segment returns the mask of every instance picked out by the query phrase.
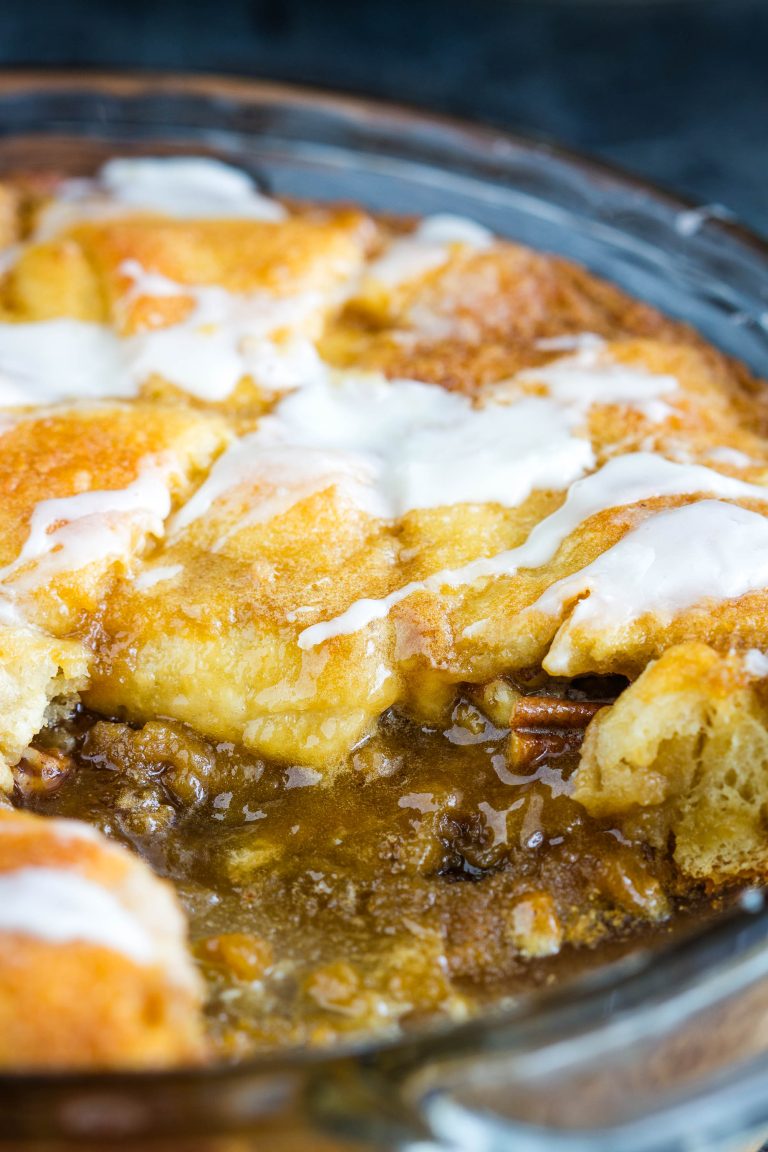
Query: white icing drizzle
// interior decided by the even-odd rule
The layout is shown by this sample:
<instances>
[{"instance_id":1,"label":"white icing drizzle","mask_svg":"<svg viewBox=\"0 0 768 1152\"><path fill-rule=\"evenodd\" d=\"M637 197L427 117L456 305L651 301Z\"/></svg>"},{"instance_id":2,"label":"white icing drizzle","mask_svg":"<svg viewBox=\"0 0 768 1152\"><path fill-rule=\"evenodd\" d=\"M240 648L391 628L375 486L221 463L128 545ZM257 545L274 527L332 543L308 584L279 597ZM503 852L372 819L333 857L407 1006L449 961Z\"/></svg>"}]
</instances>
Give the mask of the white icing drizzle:
<instances>
[{"instance_id":1,"label":"white icing drizzle","mask_svg":"<svg viewBox=\"0 0 768 1152\"><path fill-rule=\"evenodd\" d=\"M266 386L278 390L299 386L319 371L319 358L311 342L296 331L317 313L322 301L316 292L281 299L264 293L236 295L216 286L185 286L146 270L134 261L125 261L120 270L134 281L129 298L182 296L193 301L192 311L181 323L140 333L125 340L126 367L135 390L153 374L158 374L198 398L211 402L226 399L244 376L251 375ZM292 334L282 343L270 338L281 330Z\"/></svg>"},{"instance_id":2,"label":"white icing drizzle","mask_svg":"<svg viewBox=\"0 0 768 1152\"><path fill-rule=\"evenodd\" d=\"M243 376L251 375L266 388L278 390L297 386L314 371L318 357L313 345L297 328L316 312L321 303L316 294L282 299L265 294L237 295L216 287L178 285L128 260L122 270L135 277L134 294L186 296L193 301L192 312L183 323L120 340L108 326L69 319L0 325L0 405L15 406L51 403L68 398L132 397L153 373L158 374L201 399L215 402L228 396ZM282 206L261 195L248 175L218 161L201 158L179 157L112 160L105 166L97 181L79 180L64 182L54 203L43 213L36 239L41 240L79 221L124 214L128 211L152 211L183 218L242 218L280 221L286 214ZM271 339L277 330L286 331L283 339Z\"/></svg>"},{"instance_id":3,"label":"white icing drizzle","mask_svg":"<svg viewBox=\"0 0 768 1152\"><path fill-rule=\"evenodd\" d=\"M41 501L33 510L27 538L17 558L0 570L0 580L5 586L4 595L33 590L61 572L78 570L96 561L128 555L137 533L162 537L171 506L169 490L170 475L175 469L167 463L150 461L145 464L136 480L123 489L84 492L72 496Z\"/></svg>"},{"instance_id":4,"label":"white icing drizzle","mask_svg":"<svg viewBox=\"0 0 768 1152\"><path fill-rule=\"evenodd\" d=\"M592 405L627 404L655 422L665 418L672 410L659 399L679 390L679 384L675 376L650 373L642 364L626 364L612 358L602 339L590 334L584 334L578 337L562 337L539 342L539 347L555 350L561 348L575 348L573 354L559 358L543 366L523 371L514 378L514 383L539 384L546 387L548 395L561 403L575 406L585 413Z\"/></svg>"},{"instance_id":5,"label":"white icing drizzle","mask_svg":"<svg viewBox=\"0 0 768 1152\"><path fill-rule=\"evenodd\" d=\"M494 238L492 233L481 225L464 217L447 214L437 214L424 219L413 232L392 242L384 254L368 266L363 279L392 288L419 278L445 264L458 246L482 251L491 245Z\"/></svg>"},{"instance_id":6,"label":"white icing drizzle","mask_svg":"<svg viewBox=\"0 0 768 1152\"><path fill-rule=\"evenodd\" d=\"M746 671L753 676L760 678L768 677L768 655L758 649L753 648L748 650L744 655L743 663Z\"/></svg>"},{"instance_id":7,"label":"white icing drizzle","mask_svg":"<svg viewBox=\"0 0 768 1152\"><path fill-rule=\"evenodd\" d=\"M423 580L412 582L380 599L361 599L336 618L310 626L299 634L298 643L301 648L309 649L336 635L353 633L375 620L384 618L393 606L414 593L421 591L438 592L443 588L470 584L480 579L514 575L521 568L535 568L549 562L563 542L584 520L604 510L662 496L708 494L728 499L757 499L768 502L768 488L743 482L702 466L673 463L654 453L630 453L609 461L602 469L572 484L563 505L535 527L523 545L491 557L479 559L457 569L446 569Z\"/></svg>"},{"instance_id":8,"label":"white icing drizzle","mask_svg":"<svg viewBox=\"0 0 768 1152\"><path fill-rule=\"evenodd\" d=\"M145 591L153 588L157 585L164 582L175 579L183 570L183 565L179 564L159 566L145 570L135 577L133 584L135 589L139 591Z\"/></svg>"},{"instance_id":9,"label":"white icing drizzle","mask_svg":"<svg viewBox=\"0 0 768 1152\"><path fill-rule=\"evenodd\" d=\"M197 157L117 158L105 164L95 180L71 180L63 182L57 191L55 200L44 209L38 222L36 239L44 239L86 220L106 219L138 212L150 212L181 219L234 218L269 221L279 221L287 215L283 205L259 193L253 180L245 172L214 159Z\"/></svg>"},{"instance_id":10,"label":"white icing drizzle","mask_svg":"<svg viewBox=\"0 0 768 1152\"><path fill-rule=\"evenodd\" d=\"M284 220L286 212L282 205L259 192L253 179L242 170L212 158L190 157L166 157L162 158L121 158L110 161L101 168L100 181L110 196L122 203L185 218L234 217L272 221Z\"/></svg>"},{"instance_id":11,"label":"white icing drizzle","mask_svg":"<svg viewBox=\"0 0 768 1152\"><path fill-rule=\"evenodd\" d=\"M559 351L570 352L579 350L583 348L600 348L605 346L605 340L596 334L589 332L564 334L552 337L546 337L536 340L535 346L542 351Z\"/></svg>"},{"instance_id":12,"label":"white icing drizzle","mask_svg":"<svg viewBox=\"0 0 768 1152\"><path fill-rule=\"evenodd\" d=\"M742 507L713 500L703 500L681 508L659 512L640 524L585 568L553 584L528 611L557 615L571 602L579 600L558 633L542 665L550 674L570 674L574 637L580 631L614 634L649 613L666 623L677 613L707 600L730 600L768 586L768 518Z\"/></svg>"},{"instance_id":13,"label":"white icing drizzle","mask_svg":"<svg viewBox=\"0 0 768 1152\"><path fill-rule=\"evenodd\" d=\"M205 514L213 503L223 498L242 507L235 531L280 513L312 493L334 485L367 513L390 521L411 510L463 503L497 503L510 507L523 502L535 488L563 488L595 463L589 441L573 435L571 414L544 398L526 397L513 404L492 404L476 409L464 396L412 381L388 381L382 376L344 373L325 376L281 401L272 415L262 420L259 430L232 445L216 463L206 481L174 519L172 529L177 533ZM253 501L253 486L261 490Z\"/></svg>"},{"instance_id":14,"label":"white icing drizzle","mask_svg":"<svg viewBox=\"0 0 768 1152\"><path fill-rule=\"evenodd\" d=\"M717 446L710 449L707 453L708 458L714 463L719 463L738 468L746 468L755 465L757 462L742 451L726 446Z\"/></svg>"},{"instance_id":15,"label":"white icing drizzle","mask_svg":"<svg viewBox=\"0 0 768 1152\"><path fill-rule=\"evenodd\" d=\"M360 456L337 452L270 444L265 430L253 434L229 449L216 463L205 483L171 522L171 531L175 535L206 514L212 504L217 503L233 516L232 526L219 537L212 550L220 550L229 539L250 527L282 515L299 502L334 486L338 497L372 516L382 516L384 509L376 491L373 463Z\"/></svg>"},{"instance_id":16,"label":"white icing drizzle","mask_svg":"<svg viewBox=\"0 0 768 1152\"><path fill-rule=\"evenodd\" d=\"M0 405L9 407L46 404L68 398L128 397L136 393L135 385L125 371L124 354L118 339L107 326L68 319L56 319L42 322L0 324Z\"/></svg>"},{"instance_id":17,"label":"white icing drizzle","mask_svg":"<svg viewBox=\"0 0 768 1152\"><path fill-rule=\"evenodd\" d=\"M0 625L8 629L20 629L33 634L40 634L38 629L28 621L25 618L23 614L16 605L0 596Z\"/></svg>"},{"instance_id":18,"label":"white icing drizzle","mask_svg":"<svg viewBox=\"0 0 768 1152\"><path fill-rule=\"evenodd\" d=\"M278 391L296 387L320 371L319 357L311 341L298 330L316 313L320 302L317 294L281 299L262 294L236 295L214 286L184 286L145 270L130 260L121 269L135 279L131 295L181 296L192 300L192 310L183 322L120 339L108 326L65 319L28 323L0 324L0 405L9 407L44 404L69 399L132 397L154 373L202 400L214 402L226 399L244 376L251 376L268 389ZM283 339L274 338L276 333L288 333Z\"/></svg>"},{"instance_id":19,"label":"white icing drizzle","mask_svg":"<svg viewBox=\"0 0 768 1152\"><path fill-rule=\"evenodd\" d=\"M76 942L95 944L121 954L142 965L152 963L155 957L154 943L144 926L118 899L116 895L74 871L42 867L28 867L0 874L0 933L22 935L60 945Z\"/></svg>"}]
</instances>

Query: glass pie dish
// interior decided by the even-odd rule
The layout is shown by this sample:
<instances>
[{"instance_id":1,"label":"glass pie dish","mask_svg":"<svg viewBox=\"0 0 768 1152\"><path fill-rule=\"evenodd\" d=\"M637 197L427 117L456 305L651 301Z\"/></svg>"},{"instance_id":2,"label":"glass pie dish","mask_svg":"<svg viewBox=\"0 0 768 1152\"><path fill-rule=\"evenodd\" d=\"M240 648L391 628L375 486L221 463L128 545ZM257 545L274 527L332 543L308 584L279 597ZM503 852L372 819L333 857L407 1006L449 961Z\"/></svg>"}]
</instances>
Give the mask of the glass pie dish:
<instances>
[{"instance_id":1,"label":"glass pie dish","mask_svg":"<svg viewBox=\"0 0 768 1152\"><path fill-rule=\"evenodd\" d=\"M759 892L750 892L737 909L699 933L657 952L648 948L572 981L557 993L524 995L489 1017L386 1043L357 1044L328 1053L291 1052L225 1067L151 1075L27 1075L0 1079L0 1144L21 1149L68 1147L247 1148L401 1147L650 1149L756 1147L761 1126L768 1126L766 1076L767 919ZM87 173L112 155L205 153L236 163L274 195L317 200L353 200L382 213L449 212L471 217L503 235L574 259L672 315L692 323L718 346L765 374L767 247L727 221L558 152L484 130L339 98L220 80L17 76L0 83L0 162L2 168Z\"/></svg>"}]
</instances>

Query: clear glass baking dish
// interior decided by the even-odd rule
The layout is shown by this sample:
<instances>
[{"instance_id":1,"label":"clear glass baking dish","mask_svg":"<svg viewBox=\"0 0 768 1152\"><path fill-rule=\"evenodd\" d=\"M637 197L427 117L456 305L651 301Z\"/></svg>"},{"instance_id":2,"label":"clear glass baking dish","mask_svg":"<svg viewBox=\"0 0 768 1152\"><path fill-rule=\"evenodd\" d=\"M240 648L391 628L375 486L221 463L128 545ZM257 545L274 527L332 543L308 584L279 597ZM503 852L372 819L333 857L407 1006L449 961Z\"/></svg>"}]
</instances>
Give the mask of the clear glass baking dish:
<instances>
[{"instance_id":1,"label":"clear glass baking dish","mask_svg":"<svg viewBox=\"0 0 768 1152\"><path fill-rule=\"evenodd\" d=\"M390 1043L323 1053L286 1053L231 1067L157 1074L0 1076L0 1147L20 1152L56 1152L72 1148L152 1152L330 1151L339 1148L458 1148L481 1152L682 1152L757 1149L768 1132L768 915L759 892L751 892L729 916L662 951L640 951L555 993L531 995L491 1017ZM471 216L505 235L578 260L637 295L694 324L717 344L768 375L768 245L731 221L546 145L394 107L277 86L211 78L13 74L0 78L0 172L16 168L86 172L114 153L212 153L249 169L269 192L305 198L354 200L390 212L452 211Z\"/></svg>"}]
</instances>

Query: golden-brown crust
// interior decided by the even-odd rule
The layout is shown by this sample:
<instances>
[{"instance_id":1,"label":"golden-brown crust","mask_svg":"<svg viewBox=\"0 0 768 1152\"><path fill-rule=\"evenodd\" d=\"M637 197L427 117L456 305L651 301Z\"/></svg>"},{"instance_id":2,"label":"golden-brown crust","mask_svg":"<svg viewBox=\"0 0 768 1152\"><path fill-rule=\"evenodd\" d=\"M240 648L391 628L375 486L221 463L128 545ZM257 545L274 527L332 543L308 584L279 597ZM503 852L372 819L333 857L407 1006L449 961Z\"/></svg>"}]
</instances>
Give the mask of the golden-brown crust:
<instances>
[{"instance_id":1,"label":"golden-brown crust","mask_svg":"<svg viewBox=\"0 0 768 1152\"><path fill-rule=\"evenodd\" d=\"M687 503L693 497L665 497L592 516L566 539L551 561L534 570L450 590L418 593L396 605L387 617L352 635L332 637L318 652L300 653L295 640L306 625L337 616L361 597L384 597L411 582L520 545L534 526L562 502L562 494L539 491L517 507L465 505L408 511L397 523L383 523L353 509L332 488L299 501L282 516L238 532L238 507L214 506L180 539L162 544L151 564L182 567L181 575L157 592L137 594L131 584L121 584L100 615L99 659L89 700L98 710L124 708L137 719L150 718L155 708L203 727L210 735L242 741L265 755L330 767L337 763L389 705L403 703L430 722L444 715L458 683L481 683L512 669L540 664L573 606L566 605L559 614L523 614L554 582L584 567L650 514ZM759 483L768 462L768 447L749 425L739 379L723 357L699 344L633 339L607 344L614 361L674 377L680 385L673 412L661 423L623 405L595 406L589 416L589 431L599 463L628 451L651 450L676 456L682 444L688 459L712 466L709 452L726 446L749 457L752 464L729 472ZM669 644L688 637L728 646L735 632L743 645L758 644L765 625L766 595L755 593L741 600L681 613L672 623L643 620L622 637L584 637L582 658L573 657L574 674L593 671L635 676ZM137 639L129 649L109 641L128 632ZM522 395L538 395L535 377L523 387ZM221 702L216 715L203 703L215 697Z\"/></svg>"},{"instance_id":2,"label":"golden-brown crust","mask_svg":"<svg viewBox=\"0 0 768 1152\"><path fill-rule=\"evenodd\" d=\"M75 635L90 663L85 702L98 711L144 721L163 714L272 758L334 771L390 705L402 706L429 723L446 718L460 683L482 684L513 670L541 665L575 604L544 613L534 603L555 582L585 567L651 515L695 500L698 494L650 499L594 514L569 533L547 563L496 579L416 592L355 633L334 636L316 649L302 650L297 641L305 626L335 618L361 599L385 597L409 583L518 546L564 500L564 491L540 489L514 508L492 503L413 509L391 522L351 505L332 481L263 521L243 523L243 512L278 486L261 477L233 503L214 502L192 526L163 538L138 528L124 556L51 579L24 608L49 638ZM501 240L479 250L455 243L440 264L394 284L381 281L376 261L407 228L351 208L297 209L281 220L182 220L138 213L74 222L62 233L27 243L0 285L0 316L15 323L62 317L111 324L122 337L159 330L189 319L200 285L274 301L309 294L317 302L276 337L303 336L330 364L419 380L483 402L547 394L535 373L565 353L545 341L590 333L601 338L611 363L678 381L674 401L661 416L624 403L593 404L580 418L577 431L591 441L597 467L630 451L652 451L762 484L768 467L763 387L690 330L568 262ZM175 457L177 466L172 495L177 505L199 484L228 440L257 426L259 417L281 398L258 379L243 378L228 397L210 402L157 375L143 382L139 399L91 408L57 408L10 425L0 440L0 563L18 556L39 501L130 486L149 459ZM617 634L575 632L570 673L619 673L634 678L671 646L694 638L718 650L760 644L768 618L766 592L758 591L730 601L683 610L670 621L650 613ZM135 281L135 266L182 286L175 294Z\"/></svg>"},{"instance_id":3,"label":"golden-brown crust","mask_svg":"<svg viewBox=\"0 0 768 1152\"><path fill-rule=\"evenodd\" d=\"M180 320L189 306L182 297L139 301L126 312L125 297L132 284L124 266L129 260L180 285L214 284L233 293L262 293L282 298L310 292L332 297L335 288L358 271L376 230L371 220L359 212L341 211L316 219L298 217L279 222L223 220L181 221L140 215L101 223L80 223L64 235L27 246L4 278L1 296L8 318L24 321L64 316L81 320L114 322L125 334L148 327L160 327Z\"/></svg>"},{"instance_id":4,"label":"golden-brown crust","mask_svg":"<svg viewBox=\"0 0 768 1152\"><path fill-rule=\"evenodd\" d=\"M190 1015L189 996L169 986L162 972L148 976L127 960L83 943L54 951L42 943L12 935L0 937L0 970L3 990L0 994L0 1066L16 1071L31 1070L158 1068L198 1061L202 1052L199 1025Z\"/></svg>"},{"instance_id":5,"label":"golden-brown crust","mask_svg":"<svg viewBox=\"0 0 768 1152\"><path fill-rule=\"evenodd\" d=\"M90 653L80 642L70 639L58 639L33 628L8 626L0 629L0 793L10 792L13 786L13 777L10 770L18 761L34 736L46 725L71 714L87 684Z\"/></svg>"},{"instance_id":6,"label":"golden-brown crust","mask_svg":"<svg viewBox=\"0 0 768 1152\"><path fill-rule=\"evenodd\" d=\"M157 960L144 964L104 944L77 937L51 939L0 926L0 1068L157 1067L200 1059L202 1051L199 980L183 950L180 915L165 883L152 877L145 864L75 822L49 820L0 809L0 879L13 884L15 877L53 868L62 876L82 877L119 901L124 909L158 939Z\"/></svg>"},{"instance_id":7,"label":"golden-brown crust","mask_svg":"<svg viewBox=\"0 0 768 1152\"><path fill-rule=\"evenodd\" d=\"M763 882L768 868L768 844L765 833L766 775L768 767L768 699L764 685L734 652L724 655L701 643L687 642L669 647L610 708L602 710L588 728L579 769L575 777L575 797L594 815L621 818L629 828L647 811L654 815L656 835L673 835L675 861L684 873L715 885L739 880Z\"/></svg>"},{"instance_id":8,"label":"golden-brown crust","mask_svg":"<svg viewBox=\"0 0 768 1152\"><path fill-rule=\"evenodd\" d=\"M61 636L84 627L87 616L93 613L107 593L115 569L124 571L150 541L153 494L141 496L123 512L101 513L104 527L123 527L120 548L106 533L102 545L74 552L72 561L59 571L54 564L50 576L46 571L46 555L16 565L31 531L34 514L45 501L86 498L88 493L122 492L144 479L156 478L158 489L170 493L169 503L186 493L225 443L229 430L214 417L198 416L183 409L155 406L109 404L54 408L41 415L14 417L0 432L0 580L7 595L18 596L23 603L26 620ZM59 523L54 515L48 531L54 531ZM61 524L66 519L66 505L61 506Z\"/></svg>"}]
</instances>

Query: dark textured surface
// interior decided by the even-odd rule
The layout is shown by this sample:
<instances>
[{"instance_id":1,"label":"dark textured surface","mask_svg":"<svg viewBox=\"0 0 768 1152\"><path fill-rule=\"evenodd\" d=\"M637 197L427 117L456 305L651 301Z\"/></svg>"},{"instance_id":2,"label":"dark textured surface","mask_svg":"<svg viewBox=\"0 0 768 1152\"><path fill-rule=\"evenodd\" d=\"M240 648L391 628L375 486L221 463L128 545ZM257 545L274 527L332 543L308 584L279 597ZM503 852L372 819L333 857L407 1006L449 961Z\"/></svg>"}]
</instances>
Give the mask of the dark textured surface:
<instances>
[{"instance_id":1,"label":"dark textured surface","mask_svg":"<svg viewBox=\"0 0 768 1152\"><path fill-rule=\"evenodd\" d=\"M601 156L683 192L698 201L720 201L768 233L768 3L764 0L569 0L357 0L100 0L8 0L0 6L0 63L139 66L231 72L299 81L384 96L479 118L521 131L546 135Z\"/></svg>"}]
</instances>

